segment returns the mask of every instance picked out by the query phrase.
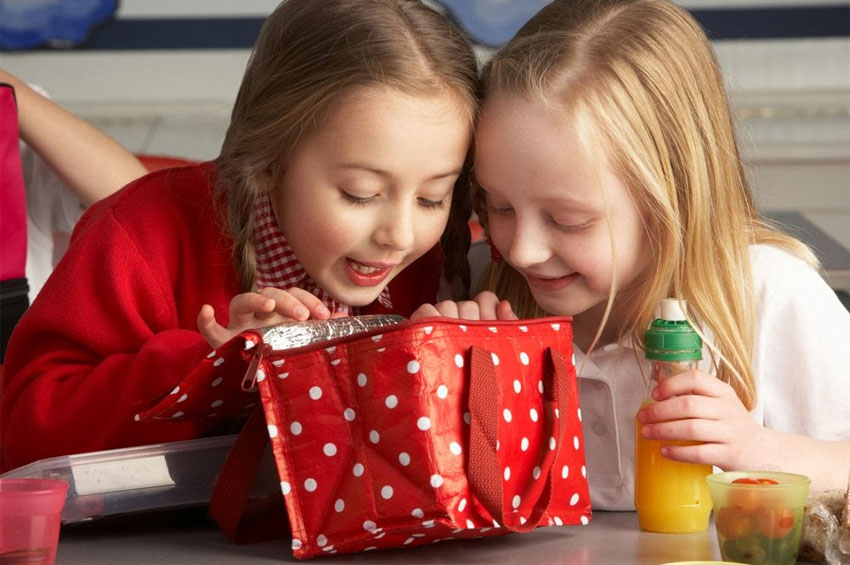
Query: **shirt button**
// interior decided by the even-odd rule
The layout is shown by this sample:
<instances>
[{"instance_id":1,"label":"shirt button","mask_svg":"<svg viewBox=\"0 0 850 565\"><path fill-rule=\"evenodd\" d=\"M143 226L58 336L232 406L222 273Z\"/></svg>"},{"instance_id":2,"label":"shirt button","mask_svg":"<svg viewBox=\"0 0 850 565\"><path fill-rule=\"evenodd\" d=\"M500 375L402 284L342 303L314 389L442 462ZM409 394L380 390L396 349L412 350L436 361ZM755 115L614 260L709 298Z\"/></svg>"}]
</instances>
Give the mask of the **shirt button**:
<instances>
[{"instance_id":1,"label":"shirt button","mask_svg":"<svg viewBox=\"0 0 850 565\"><path fill-rule=\"evenodd\" d=\"M606 434L607 432L607 427L603 424L602 423L597 421L592 424L591 428L593 432L600 436Z\"/></svg>"}]
</instances>

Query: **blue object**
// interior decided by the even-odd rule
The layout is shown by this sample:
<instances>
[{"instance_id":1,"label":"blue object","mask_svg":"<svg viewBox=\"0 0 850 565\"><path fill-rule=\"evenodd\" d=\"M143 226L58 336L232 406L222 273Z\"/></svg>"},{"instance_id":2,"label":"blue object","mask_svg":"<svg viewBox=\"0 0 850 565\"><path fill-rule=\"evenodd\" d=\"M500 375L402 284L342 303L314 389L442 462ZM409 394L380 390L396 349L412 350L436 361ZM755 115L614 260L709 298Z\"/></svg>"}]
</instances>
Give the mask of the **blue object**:
<instances>
[{"instance_id":1,"label":"blue object","mask_svg":"<svg viewBox=\"0 0 850 565\"><path fill-rule=\"evenodd\" d=\"M67 48L83 43L93 27L109 18L117 10L117 0L0 0L0 49L5 50L29 49L46 44L55 47Z\"/></svg>"},{"instance_id":2,"label":"blue object","mask_svg":"<svg viewBox=\"0 0 850 565\"><path fill-rule=\"evenodd\" d=\"M449 12L456 21L469 35L471 39L477 43L491 47L497 47L508 41L527 21L545 5L549 4L551 0L438 0Z\"/></svg>"}]
</instances>

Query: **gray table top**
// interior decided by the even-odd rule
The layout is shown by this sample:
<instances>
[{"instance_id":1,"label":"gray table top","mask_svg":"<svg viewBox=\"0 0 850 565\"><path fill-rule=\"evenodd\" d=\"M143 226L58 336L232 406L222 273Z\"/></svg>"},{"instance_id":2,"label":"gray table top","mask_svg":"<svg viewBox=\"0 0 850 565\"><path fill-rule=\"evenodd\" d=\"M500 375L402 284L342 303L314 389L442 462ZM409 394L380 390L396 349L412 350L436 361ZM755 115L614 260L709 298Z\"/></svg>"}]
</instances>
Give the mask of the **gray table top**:
<instances>
[{"instance_id":1,"label":"gray table top","mask_svg":"<svg viewBox=\"0 0 850 565\"><path fill-rule=\"evenodd\" d=\"M530 533L479 540L458 540L417 548L390 550L332 557L333 564L364 563L516 564L557 563L573 565L658 564L675 561L720 559L714 527L698 534L655 534L640 531L635 512L595 512L589 526L573 526L540 528ZM177 563L209 565L250 562L297 561L291 556L288 540L235 546L205 517L203 508L115 518L63 528L56 563L62 565L83 563L89 565L124 563Z\"/></svg>"}]
</instances>

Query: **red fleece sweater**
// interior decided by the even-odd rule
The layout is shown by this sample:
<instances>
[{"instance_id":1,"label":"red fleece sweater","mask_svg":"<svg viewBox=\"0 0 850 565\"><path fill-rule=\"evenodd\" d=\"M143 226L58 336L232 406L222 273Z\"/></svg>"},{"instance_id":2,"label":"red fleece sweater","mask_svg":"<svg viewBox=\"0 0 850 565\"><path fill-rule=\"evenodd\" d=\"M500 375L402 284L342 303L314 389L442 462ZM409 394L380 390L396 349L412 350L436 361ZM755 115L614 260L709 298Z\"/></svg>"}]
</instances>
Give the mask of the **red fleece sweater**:
<instances>
[{"instance_id":1,"label":"red fleece sweater","mask_svg":"<svg viewBox=\"0 0 850 565\"><path fill-rule=\"evenodd\" d=\"M238 293L237 278L232 259L232 240L213 210L212 185L215 170L212 163L160 171L143 177L88 210L75 230L71 246L12 335L6 358L0 410L0 470L7 470L44 457L196 438L210 432L209 425L187 422L136 422L133 416L170 391L210 350L195 325L199 311L204 303L213 305L220 323L225 324L231 298ZM437 246L389 283L395 313L407 316L422 303L435 301L444 256ZM377 302L364 309L366 313L387 313Z\"/></svg>"}]
</instances>

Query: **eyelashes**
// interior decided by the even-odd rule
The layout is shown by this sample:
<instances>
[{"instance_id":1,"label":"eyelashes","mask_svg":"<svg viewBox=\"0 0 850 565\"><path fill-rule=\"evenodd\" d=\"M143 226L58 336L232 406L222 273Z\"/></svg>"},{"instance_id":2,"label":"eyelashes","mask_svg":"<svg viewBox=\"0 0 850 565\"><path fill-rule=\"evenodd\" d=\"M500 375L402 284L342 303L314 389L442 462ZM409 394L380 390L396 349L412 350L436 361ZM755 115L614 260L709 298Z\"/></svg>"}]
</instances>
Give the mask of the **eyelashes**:
<instances>
[{"instance_id":1,"label":"eyelashes","mask_svg":"<svg viewBox=\"0 0 850 565\"><path fill-rule=\"evenodd\" d=\"M341 190L340 192L344 200L356 206L367 206L376 202L376 196L364 197L359 197L351 194L344 190ZM423 208L441 210L447 208L447 197L440 200L433 200L419 197L418 202Z\"/></svg>"}]
</instances>

